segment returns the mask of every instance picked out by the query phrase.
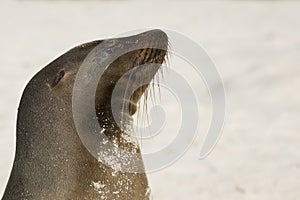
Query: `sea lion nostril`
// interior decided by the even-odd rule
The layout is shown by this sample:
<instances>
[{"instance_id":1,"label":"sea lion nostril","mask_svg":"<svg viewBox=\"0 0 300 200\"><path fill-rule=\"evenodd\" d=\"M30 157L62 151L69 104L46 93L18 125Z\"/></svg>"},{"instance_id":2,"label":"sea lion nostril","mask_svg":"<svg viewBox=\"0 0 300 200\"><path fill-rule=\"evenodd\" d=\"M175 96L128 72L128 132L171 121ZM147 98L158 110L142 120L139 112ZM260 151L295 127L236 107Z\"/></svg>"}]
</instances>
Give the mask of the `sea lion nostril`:
<instances>
[{"instance_id":1,"label":"sea lion nostril","mask_svg":"<svg viewBox=\"0 0 300 200\"><path fill-rule=\"evenodd\" d=\"M61 70L56 76L51 85L51 87L55 87L65 75L65 71L63 70Z\"/></svg>"}]
</instances>

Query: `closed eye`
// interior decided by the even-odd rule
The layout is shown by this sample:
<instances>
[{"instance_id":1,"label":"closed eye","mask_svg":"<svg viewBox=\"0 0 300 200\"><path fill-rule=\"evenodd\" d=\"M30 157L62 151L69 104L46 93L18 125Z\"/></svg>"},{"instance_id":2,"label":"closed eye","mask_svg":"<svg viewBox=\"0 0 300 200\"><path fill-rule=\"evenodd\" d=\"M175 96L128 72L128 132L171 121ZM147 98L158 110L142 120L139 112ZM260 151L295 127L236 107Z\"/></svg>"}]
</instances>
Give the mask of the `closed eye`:
<instances>
[{"instance_id":1,"label":"closed eye","mask_svg":"<svg viewBox=\"0 0 300 200\"><path fill-rule=\"evenodd\" d=\"M64 76L65 74L65 70L64 72L63 70L59 72L56 76L51 85L52 88L56 86Z\"/></svg>"}]
</instances>

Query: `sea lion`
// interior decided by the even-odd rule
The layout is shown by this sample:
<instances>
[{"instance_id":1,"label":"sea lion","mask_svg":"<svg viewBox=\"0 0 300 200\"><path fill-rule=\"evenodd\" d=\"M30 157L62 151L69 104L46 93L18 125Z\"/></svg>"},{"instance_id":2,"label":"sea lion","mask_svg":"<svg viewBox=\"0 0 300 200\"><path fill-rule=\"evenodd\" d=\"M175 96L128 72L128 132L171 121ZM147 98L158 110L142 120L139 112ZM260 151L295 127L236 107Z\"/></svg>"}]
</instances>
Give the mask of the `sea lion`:
<instances>
[{"instance_id":1,"label":"sea lion","mask_svg":"<svg viewBox=\"0 0 300 200\"><path fill-rule=\"evenodd\" d=\"M81 200L85 199L89 200L108 199L137 200L150 199L150 193L146 173L136 173L117 171L104 164L92 155L83 144L78 134L74 123L72 109L72 97L74 84L79 68L89 53L98 45L107 40L99 40L74 47L45 67L33 77L24 90L18 110L16 152L13 168L2 200L42 200L46 199L57 200ZM137 110L137 103L145 92L159 67L145 68L138 66L148 63L157 63L161 66L167 53L168 41L167 35L159 30L152 30L126 38L108 39L113 41L132 42L130 41L142 42L143 47L120 56L107 67L99 81L95 95L95 112L100 127L105 127L104 133L110 140L114 140L120 148L136 152L141 156L139 147L123 137L131 137L119 126L112 113L111 101L113 91L116 84L122 76L135 67L137 69L131 73L135 78L123 78L124 85L135 85L139 79L146 79L146 84L138 88L129 99L118 99L129 103L129 113L126 118L130 124L131 117ZM148 48L151 43L157 44L159 48Z\"/></svg>"}]
</instances>

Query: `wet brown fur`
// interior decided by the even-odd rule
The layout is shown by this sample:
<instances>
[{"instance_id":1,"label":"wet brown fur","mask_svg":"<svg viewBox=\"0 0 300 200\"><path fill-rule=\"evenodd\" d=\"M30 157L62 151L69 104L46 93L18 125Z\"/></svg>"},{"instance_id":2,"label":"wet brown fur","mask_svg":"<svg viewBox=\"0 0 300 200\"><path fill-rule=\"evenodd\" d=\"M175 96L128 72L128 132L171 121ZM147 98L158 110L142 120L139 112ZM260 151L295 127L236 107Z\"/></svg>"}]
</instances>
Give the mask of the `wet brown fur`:
<instances>
[{"instance_id":1,"label":"wet brown fur","mask_svg":"<svg viewBox=\"0 0 300 200\"><path fill-rule=\"evenodd\" d=\"M149 188L146 173L138 173L118 172L100 162L89 153L78 137L72 116L72 90L78 69L85 58L101 41L95 41L75 47L51 63L34 76L25 89L20 103L17 124L17 146L14 165L2 200L36 200L51 199L86 200L109 199L138 200L149 199ZM122 138L123 130L111 125L116 122L111 121L107 124L103 119L111 116L110 100L113 87L120 77L129 70L128 66L132 67L149 62L164 63L166 51L145 48L124 55L117 59L105 72L104 77L100 79L95 101L97 115L100 126L109 125L105 133L111 138L116 138L122 148L131 149L131 144ZM142 96L146 91L149 85L145 85L137 90L131 98L130 116L137 110L136 106ZM141 78L146 78L145 74L135 74ZM150 82L154 77L148 77ZM153 75L157 72L155 68Z\"/></svg>"}]
</instances>

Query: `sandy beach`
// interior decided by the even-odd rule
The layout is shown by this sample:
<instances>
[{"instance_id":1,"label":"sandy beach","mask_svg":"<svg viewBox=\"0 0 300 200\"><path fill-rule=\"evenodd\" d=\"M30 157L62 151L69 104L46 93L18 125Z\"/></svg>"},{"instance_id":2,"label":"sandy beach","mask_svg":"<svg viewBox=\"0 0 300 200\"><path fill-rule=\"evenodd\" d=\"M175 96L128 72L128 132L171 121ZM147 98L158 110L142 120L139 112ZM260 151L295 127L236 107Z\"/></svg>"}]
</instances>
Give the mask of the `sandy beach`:
<instances>
[{"instance_id":1,"label":"sandy beach","mask_svg":"<svg viewBox=\"0 0 300 200\"><path fill-rule=\"evenodd\" d=\"M226 118L224 129L220 140L212 153L204 160L198 159L203 139L203 132L208 127L210 111L207 107L211 104L203 82L199 83L203 95L201 108L202 133L198 136L184 156L172 165L149 175L153 199L158 200L179 200L183 199L196 200L202 199L211 200L223 199L228 200L297 200L300 195L300 133L300 97L299 93L300 85L300 11L300 1L150 1L48 1L2 0L0 10L1 35L0 40L1 47L0 88L0 197L4 191L13 162L15 143L15 130L18 105L24 88L33 75L55 58L72 47L85 42L108 37L131 30L146 27L165 28L181 32L203 46L214 61L223 79L227 97ZM180 67L180 61L175 60L170 63Z\"/></svg>"}]
</instances>

